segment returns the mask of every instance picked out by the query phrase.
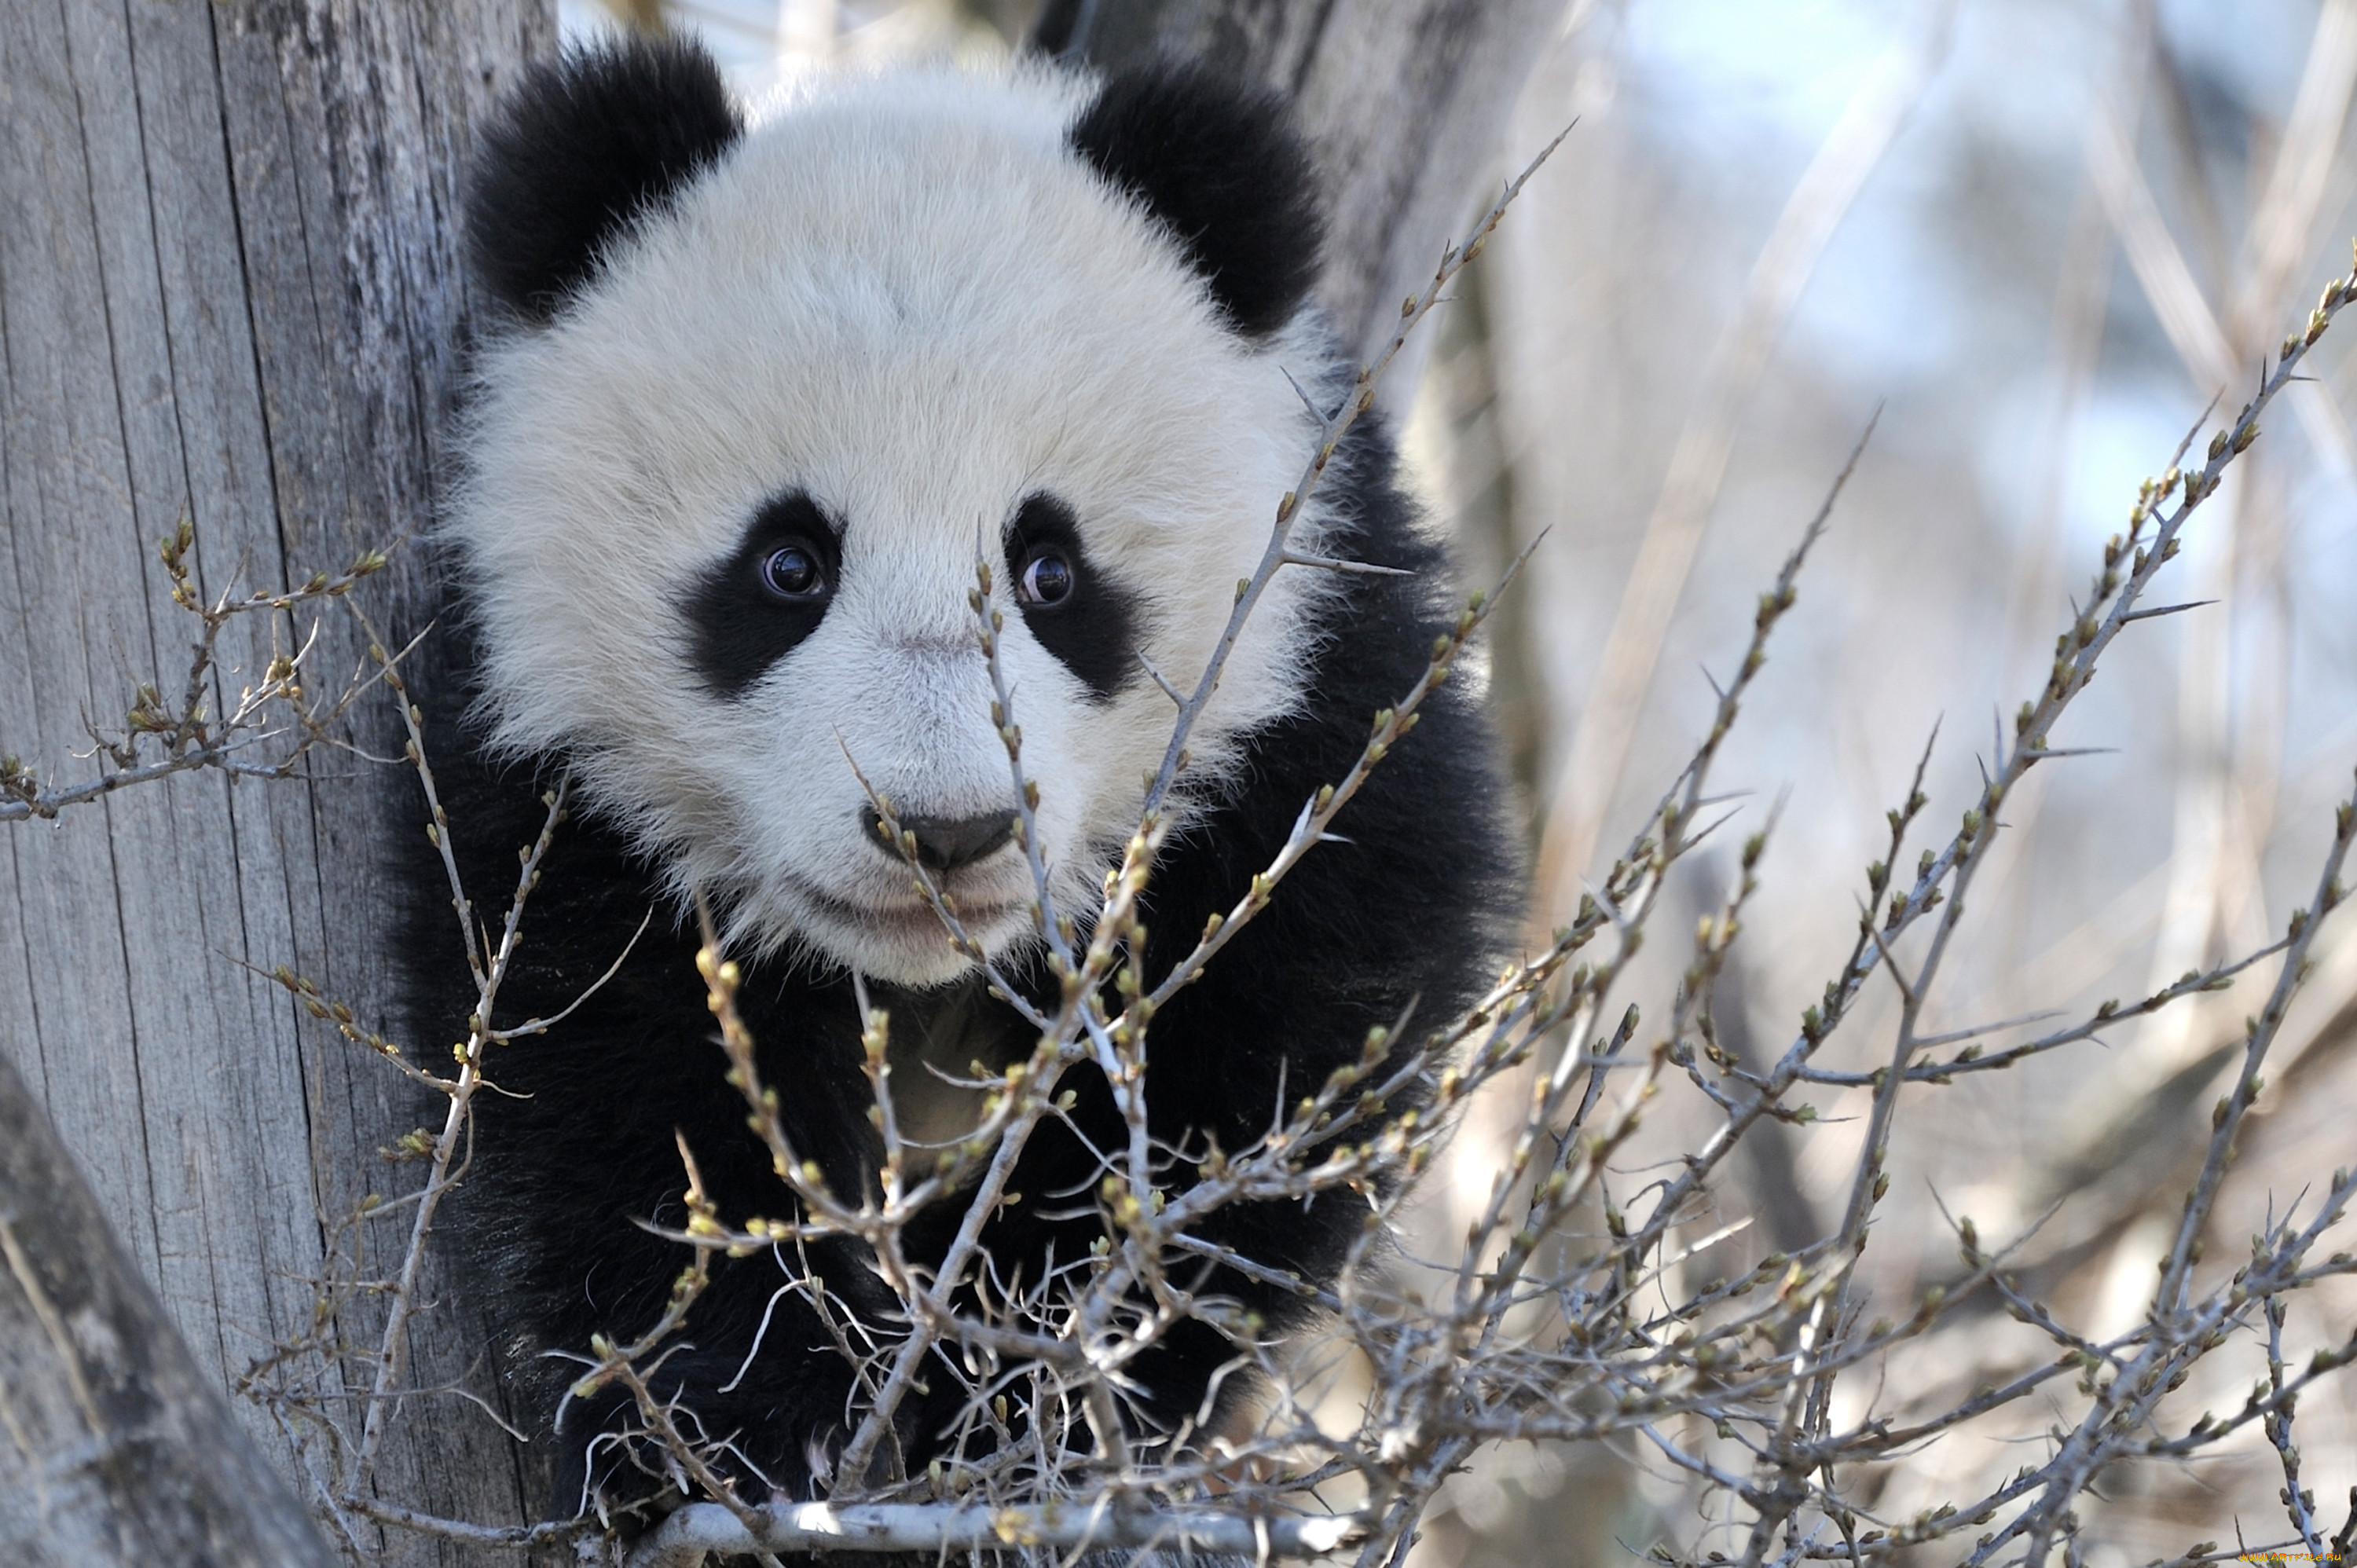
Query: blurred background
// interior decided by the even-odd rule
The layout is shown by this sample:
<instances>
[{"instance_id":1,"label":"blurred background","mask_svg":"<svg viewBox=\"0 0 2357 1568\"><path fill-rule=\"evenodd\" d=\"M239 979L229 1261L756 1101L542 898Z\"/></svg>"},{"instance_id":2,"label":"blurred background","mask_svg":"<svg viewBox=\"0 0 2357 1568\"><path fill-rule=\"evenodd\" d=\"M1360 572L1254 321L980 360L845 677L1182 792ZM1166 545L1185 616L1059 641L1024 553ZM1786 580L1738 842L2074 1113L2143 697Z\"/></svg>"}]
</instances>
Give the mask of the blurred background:
<instances>
[{"instance_id":1,"label":"blurred background","mask_svg":"<svg viewBox=\"0 0 2357 1568\"><path fill-rule=\"evenodd\" d=\"M1650 809L1696 741L1764 587L1878 408L1880 420L1716 777L1746 797L1725 848L1690 865L1677 929L1720 897L1734 843L1781 809L1747 933L1717 996L1722 1044L1772 1058L1848 950L1867 863L1929 744L1927 832L1944 840L2130 506L2216 397L2236 407L2351 252L2357 186L2348 121L2357 67L2357 4L2308 0L1573 0L1523 90L1491 172L1500 177L1576 121L1444 317L1405 422L1405 448L1472 581L1546 533L1492 643L1491 678L1538 867L1532 929L1553 925ZM2057 738L2102 753L2045 766L2017 796L1928 1026L1943 1029L2139 995L2192 968L2265 943L2306 897L2357 752L2357 471L2349 329L2342 328L2193 526L2162 597L2210 605L2131 628ZM1924 1092L1902 1109L1892 1192L1864 1265L1882 1309L1958 1271L1945 1210L2019 1248L2021 1284L2098 1339L2137 1323L2199 1155L2228 1051L2271 977L2265 970L2230 991L2007 1072ZM1496 1453L1453 1486L1417 1550L1421 1565L1626 1562L1668 1532L1697 1550L1740 1550L1642 1453L1534 1448ZM751 99L809 72L925 54L1002 59L1033 19L1038 0L564 0L568 29L655 24L699 29ZM2245 1238L2357 1153L2357 940L2329 932L2211 1239L2212 1270L2233 1268ZM2281 1530L2280 1474L2255 1431L2221 1458L2114 1473L2083 1513L2083 1562L2107 1568ZM1848 1190L1864 1100L1827 1092L1810 1128L1765 1127L1706 1229L1749 1221L1691 1266L1723 1275L1823 1234ZM2046 1339L1973 1305L1847 1398L1835 1419L1953 1400L2052 1356ZM1885 1517L1969 1495L2048 1452L2044 1423L2077 1418L2061 1402L1959 1432L1861 1484ZM2357 1474L2357 1393L2302 1405L2305 1475L2335 1526ZM1671 1083L1618 1197L1712 1121L1707 1103ZM2239 1406L2259 1358L2230 1347L2175 1398L2172 1419ZM2357 1329L2357 1292L2345 1278L2306 1293L2287 1337L2314 1346ZM1430 1194L1434 1234L1488 1188L1481 1140L1466 1138ZM1883 1059L1895 998L1884 986L1822 1060L1852 1069ZM1666 940L1635 997L1664 1010L1682 954Z\"/></svg>"}]
</instances>

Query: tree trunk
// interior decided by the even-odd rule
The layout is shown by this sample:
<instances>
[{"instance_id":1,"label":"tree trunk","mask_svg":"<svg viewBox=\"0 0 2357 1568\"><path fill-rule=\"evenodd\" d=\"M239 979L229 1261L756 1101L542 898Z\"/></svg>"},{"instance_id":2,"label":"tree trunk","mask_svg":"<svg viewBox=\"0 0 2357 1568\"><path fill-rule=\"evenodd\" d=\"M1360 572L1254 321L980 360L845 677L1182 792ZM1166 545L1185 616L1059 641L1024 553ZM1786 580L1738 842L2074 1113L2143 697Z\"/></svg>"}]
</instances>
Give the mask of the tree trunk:
<instances>
[{"instance_id":1,"label":"tree trunk","mask_svg":"<svg viewBox=\"0 0 2357 1568\"><path fill-rule=\"evenodd\" d=\"M216 1377L199 1369L161 1307L110 1232L105 1216L13 1069L0 1059L0 1423L14 1452L0 1496L0 1541L21 1568L87 1568L92 1564L186 1564L188 1568L327 1568L332 1558L308 1516L234 1420Z\"/></svg>"},{"instance_id":2,"label":"tree trunk","mask_svg":"<svg viewBox=\"0 0 2357 1568\"><path fill-rule=\"evenodd\" d=\"M185 682L196 619L167 601L156 542L190 518L202 590L276 588L415 532L430 515L434 463L465 317L454 213L469 121L554 35L546 0L393 4L365 0L8 0L0 17L0 748L71 778L85 721L117 727L138 681ZM0 1047L54 1120L112 1226L216 1389L311 1326L316 1280L360 1196L400 1180L373 1152L419 1119L414 1091L249 969L287 964L383 1027L391 906L380 870L389 834L417 816L403 770L318 752L310 781L235 788L211 771L143 784L44 822L0 824ZM414 1401L383 1465L382 1492L413 1507L511 1520L522 1506L512 1446L480 1412L452 1398ZM258 675L269 648L309 630L251 615L230 627L215 712ZM457 1313L440 1313L419 1333L416 1387L457 1380L480 1354ZM418 552L409 547L363 593L388 636L422 625ZM318 618L322 680L355 668L362 639L333 607ZM264 1412L240 1402L242 1421L284 1470L290 1446ZM29 1466L0 1461L0 1518L21 1507ZM382 702L361 727L371 750L399 752ZM437 1562L437 1551L400 1540L395 1561ZM195 1550L140 1555L143 1565L196 1561ZM344 1314L347 1333L366 1334L366 1303Z\"/></svg>"},{"instance_id":3,"label":"tree trunk","mask_svg":"<svg viewBox=\"0 0 2357 1568\"><path fill-rule=\"evenodd\" d=\"M1328 265L1319 294L1344 340L1363 362L1378 352L1397 327L1400 301L1427 286L1444 248L1494 196L1486 177L1503 174L1499 139L1547 28L1566 12L1565 0L1049 0L1034 34L1039 48L1107 68L1158 53L1203 59L1272 86L1293 100L1318 153L1329 196ZM1385 405L1404 414L1430 341L1428 331L1413 339L1382 392Z\"/></svg>"},{"instance_id":4,"label":"tree trunk","mask_svg":"<svg viewBox=\"0 0 2357 1568\"><path fill-rule=\"evenodd\" d=\"M0 12L0 747L55 773L150 680L168 691L185 679L196 619L168 601L155 547L185 517L196 526L196 584L208 596L296 584L425 525L467 318L455 220L470 124L554 37L547 0L11 0ZM321 1303L362 1196L408 1185L377 1153L435 1108L263 976L282 964L392 1035L390 835L423 828L406 769L321 751L303 781L238 786L209 771L138 785L42 822L0 823L0 1056L48 1113L1 1123L0 1208L49 1301L82 1304L148 1359L101 1415L153 1439L134 1473L166 1497L194 1456L248 1498L247 1518L104 1493L121 1528L77 1537L81 1563L307 1561L225 1420L287 1475L299 1464L287 1433L260 1406L210 1397L328 1315L348 1346L373 1343L372 1299ZM1561 0L1057 0L1046 24L1071 54L1107 62L1148 47L1206 54L1297 98L1336 192L1325 297L1350 340L1372 350L1469 214L1533 45ZM462 1398L410 1398L375 1477L383 1504L496 1526L523 1519L543 1495L531 1455ZM429 1273L407 1386L497 1398L469 1307ZM21 1287L0 1296L0 1402L107 1362L75 1362ZM274 651L315 635L314 621L250 615L230 624L210 701L222 713ZM417 550L406 547L361 594L388 639L414 635L435 609ZM490 1554L356 1524L348 1546L397 1563L479 1561ZM316 619L315 681L357 669L366 639L333 607ZM0 1532L45 1508L41 1466L0 1454ZM350 1357L318 1393L331 1414L358 1412L367 1364ZM356 742L374 756L399 755L398 729L382 702L361 711ZM8 1434L53 1465L78 1430L63 1417ZM162 1314L113 1267L124 1255L155 1288ZM398 1260L390 1230L370 1233L373 1264ZM17 1560L22 1535L0 1536L0 1560Z\"/></svg>"}]
</instances>

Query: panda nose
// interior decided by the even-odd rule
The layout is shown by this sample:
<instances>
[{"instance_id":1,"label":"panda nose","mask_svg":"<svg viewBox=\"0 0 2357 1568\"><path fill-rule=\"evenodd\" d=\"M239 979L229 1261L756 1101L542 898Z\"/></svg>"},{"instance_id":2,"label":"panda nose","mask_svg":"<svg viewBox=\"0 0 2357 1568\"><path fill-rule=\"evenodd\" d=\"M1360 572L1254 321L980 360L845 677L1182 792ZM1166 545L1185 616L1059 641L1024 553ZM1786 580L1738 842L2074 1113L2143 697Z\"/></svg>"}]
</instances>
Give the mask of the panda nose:
<instances>
[{"instance_id":1,"label":"panda nose","mask_svg":"<svg viewBox=\"0 0 2357 1568\"><path fill-rule=\"evenodd\" d=\"M939 872L952 871L993 853L1011 838L1017 817L1012 811L963 818L912 816L899 818L900 826L915 837L919 862L929 870ZM891 849L877 822L878 846Z\"/></svg>"}]
</instances>

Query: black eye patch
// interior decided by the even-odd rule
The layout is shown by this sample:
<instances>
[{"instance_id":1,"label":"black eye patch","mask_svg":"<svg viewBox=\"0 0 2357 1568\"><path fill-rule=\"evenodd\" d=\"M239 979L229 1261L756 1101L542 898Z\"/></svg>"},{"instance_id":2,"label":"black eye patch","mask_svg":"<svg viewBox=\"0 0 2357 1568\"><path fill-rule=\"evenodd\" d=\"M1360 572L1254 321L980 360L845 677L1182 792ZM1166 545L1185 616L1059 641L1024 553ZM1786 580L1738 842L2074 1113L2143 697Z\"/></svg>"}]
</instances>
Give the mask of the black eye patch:
<instances>
[{"instance_id":1,"label":"black eye patch","mask_svg":"<svg viewBox=\"0 0 2357 1568\"><path fill-rule=\"evenodd\" d=\"M1006 552L1013 602L1033 638L1079 678L1097 702L1106 701L1140 674L1135 642L1135 598L1092 565L1081 542L1076 515L1065 502L1042 491L1025 498L1006 529Z\"/></svg>"},{"instance_id":2,"label":"black eye patch","mask_svg":"<svg viewBox=\"0 0 2357 1568\"><path fill-rule=\"evenodd\" d=\"M691 588L686 600L691 663L709 691L726 699L740 697L769 668L817 629L832 601L841 569L841 532L809 495L795 489L761 505L735 553L703 574Z\"/></svg>"}]
</instances>

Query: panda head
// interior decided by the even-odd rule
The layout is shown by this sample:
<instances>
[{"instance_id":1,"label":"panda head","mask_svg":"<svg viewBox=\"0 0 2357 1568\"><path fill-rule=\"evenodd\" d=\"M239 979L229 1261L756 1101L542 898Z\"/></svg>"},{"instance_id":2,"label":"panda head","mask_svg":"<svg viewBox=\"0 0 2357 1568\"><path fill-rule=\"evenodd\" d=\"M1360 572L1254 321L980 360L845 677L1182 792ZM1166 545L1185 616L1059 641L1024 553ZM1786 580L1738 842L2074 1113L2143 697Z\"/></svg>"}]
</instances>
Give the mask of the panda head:
<instances>
[{"instance_id":1,"label":"panda head","mask_svg":"<svg viewBox=\"0 0 2357 1568\"><path fill-rule=\"evenodd\" d=\"M532 78L486 139L469 218L475 267L506 316L479 355L462 486L448 517L481 650L482 717L498 748L565 758L595 807L663 865L674 889L714 894L736 939L917 986L948 982L966 968L876 823L862 776L910 827L973 937L996 954L1032 939L1033 878L1010 830L1015 789L969 595L986 564L1004 625L1000 657L1059 907L1083 910L1135 817L1176 714L1147 667L1186 689L1205 668L1317 433L1295 387L1333 384L1330 338L1306 307L1319 233L1309 157L1270 100L1180 67L1093 80L1028 66L994 77L929 69L821 85L748 129L699 48L637 40L570 54ZM1189 740L1189 800L1211 800L1254 733L1298 703L1323 574L1280 573ZM1297 547L1315 548L1325 519L1313 506L1296 526Z\"/></svg>"}]
</instances>

